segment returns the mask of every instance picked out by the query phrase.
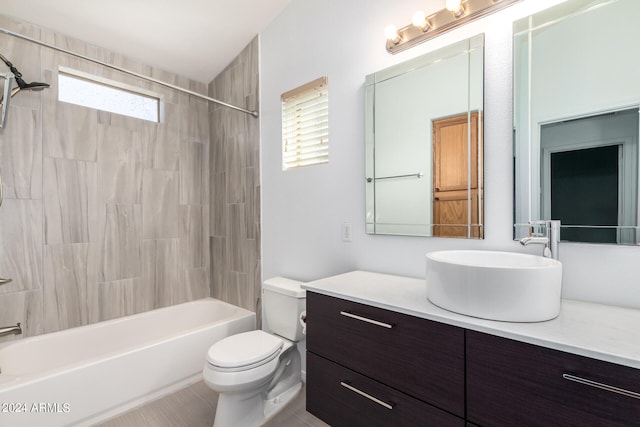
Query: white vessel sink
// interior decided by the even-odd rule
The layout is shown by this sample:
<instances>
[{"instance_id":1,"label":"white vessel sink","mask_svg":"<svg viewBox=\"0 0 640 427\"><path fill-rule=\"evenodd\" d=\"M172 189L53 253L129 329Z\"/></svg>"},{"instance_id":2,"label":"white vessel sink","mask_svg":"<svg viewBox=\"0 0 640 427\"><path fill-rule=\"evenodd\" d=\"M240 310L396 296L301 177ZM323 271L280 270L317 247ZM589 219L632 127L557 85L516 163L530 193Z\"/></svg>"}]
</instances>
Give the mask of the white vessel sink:
<instances>
[{"instance_id":1,"label":"white vessel sink","mask_svg":"<svg viewBox=\"0 0 640 427\"><path fill-rule=\"evenodd\" d=\"M505 252L479 251L469 250L465 251L443 251L427 253L427 298L434 304L444 309L461 314L486 319L513 322L535 322L553 319L559 314L561 294L562 264L556 260L533 255Z\"/></svg>"}]
</instances>

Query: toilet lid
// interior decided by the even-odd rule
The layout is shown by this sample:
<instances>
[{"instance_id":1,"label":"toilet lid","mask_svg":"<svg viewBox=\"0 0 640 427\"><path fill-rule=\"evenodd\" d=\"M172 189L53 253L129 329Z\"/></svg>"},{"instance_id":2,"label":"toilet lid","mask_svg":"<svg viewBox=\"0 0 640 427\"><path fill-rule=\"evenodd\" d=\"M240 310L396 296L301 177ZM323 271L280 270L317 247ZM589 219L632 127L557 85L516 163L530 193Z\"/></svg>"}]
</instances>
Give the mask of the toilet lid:
<instances>
[{"instance_id":1,"label":"toilet lid","mask_svg":"<svg viewBox=\"0 0 640 427\"><path fill-rule=\"evenodd\" d=\"M255 365L264 360L270 360L280 351L284 344L282 339L276 337L261 330L247 332L238 334L225 338L211 346L207 354L207 359L209 363L215 366L223 368L236 368L246 366Z\"/></svg>"}]
</instances>

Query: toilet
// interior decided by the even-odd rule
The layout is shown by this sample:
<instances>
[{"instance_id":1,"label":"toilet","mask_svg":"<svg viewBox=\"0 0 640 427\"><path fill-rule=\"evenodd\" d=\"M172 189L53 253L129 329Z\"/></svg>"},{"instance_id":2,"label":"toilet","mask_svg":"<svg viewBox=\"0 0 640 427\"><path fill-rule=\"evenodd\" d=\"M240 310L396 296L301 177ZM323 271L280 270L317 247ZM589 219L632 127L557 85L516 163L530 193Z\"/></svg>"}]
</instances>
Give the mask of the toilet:
<instances>
[{"instance_id":1,"label":"toilet","mask_svg":"<svg viewBox=\"0 0 640 427\"><path fill-rule=\"evenodd\" d=\"M264 281L262 292L264 315L269 332L258 330L233 335L219 341L209 348L203 372L204 381L210 388L219 393L214 427L259 426L285 406L289 401L295 397L302 387L300 354L295 344L304 339L303 327L300 318L306 308L306 291L301 288L301 282L279 277Z\"/></svg>"}]
</instances>

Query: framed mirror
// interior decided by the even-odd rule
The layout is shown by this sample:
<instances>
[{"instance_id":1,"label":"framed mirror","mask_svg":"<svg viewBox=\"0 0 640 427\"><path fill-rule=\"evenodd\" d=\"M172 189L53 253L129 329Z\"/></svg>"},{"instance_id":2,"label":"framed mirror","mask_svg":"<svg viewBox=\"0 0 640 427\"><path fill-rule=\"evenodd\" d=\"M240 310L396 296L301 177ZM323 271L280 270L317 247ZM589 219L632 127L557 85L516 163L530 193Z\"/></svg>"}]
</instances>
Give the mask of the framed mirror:
<instances>
[{"instance_id":1,"label":"framed mirror","mask_svg":"<svg viewBox=\"0 0 640 427\"><path fill-rule=\"evenodd\" d=\"M640 12L640 2L636 0L570 0L514 23L514 238L519 239L529 234L529 221L554 219L561 221L561 237L563 241L636 245L640 242L638 230L639 200L638 191L640 79L636 76L640 63L640 54L636 45L640 37L640 26L636 23Z\"/></svg>"},{"instance_id":2,"label":"framed mirror","mask_svg":"<svg viewBox=\"0 0 640 427\"><path fill-rule=\"evenodd\" d=\"M365 171L366 201L366 231L370 234L384 234L482 239L484 235L483 218L483 102L484 36L479 35L425 55L369 75L365 82L365 100L366 160Z\"/></svg>"}]
</instances>

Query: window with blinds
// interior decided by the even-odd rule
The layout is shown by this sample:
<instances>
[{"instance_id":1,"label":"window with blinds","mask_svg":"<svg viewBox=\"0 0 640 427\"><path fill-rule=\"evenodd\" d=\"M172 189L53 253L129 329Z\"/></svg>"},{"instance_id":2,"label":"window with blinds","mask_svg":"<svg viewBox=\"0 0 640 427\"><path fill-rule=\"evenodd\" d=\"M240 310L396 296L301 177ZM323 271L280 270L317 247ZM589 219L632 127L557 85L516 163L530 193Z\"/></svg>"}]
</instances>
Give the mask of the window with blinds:
<instances>
[{"instance_id":1,"label":"window with blinds","mask_svg":"<svg viewBox=\"0 0 640 427\"><path fill-rule=\"evenodd\" d=\"M328 163L329 142L328 137L328 77L321 77L281 95L282 107L282 134L283 170L314 164Z\"/></svg>"}]
</instances>

